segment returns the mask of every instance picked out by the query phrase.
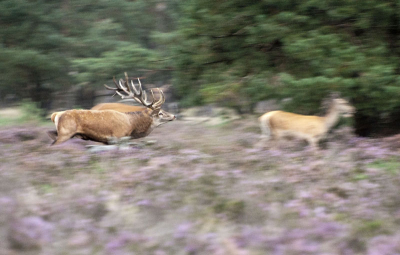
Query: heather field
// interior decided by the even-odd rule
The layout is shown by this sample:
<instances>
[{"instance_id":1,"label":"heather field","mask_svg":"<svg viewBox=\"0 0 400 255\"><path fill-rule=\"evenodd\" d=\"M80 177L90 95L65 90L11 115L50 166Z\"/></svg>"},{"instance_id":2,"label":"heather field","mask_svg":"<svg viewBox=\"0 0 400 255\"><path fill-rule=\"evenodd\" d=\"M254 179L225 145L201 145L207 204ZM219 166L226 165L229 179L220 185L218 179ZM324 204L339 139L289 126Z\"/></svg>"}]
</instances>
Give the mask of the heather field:
<instances>
[{"instance_id":1,"label":"heather field","mask_svg":"<svg viewBox=\"0 0 400 255\"><path fill-rule=\"evenodd\" d=\"M138 254L164 255L169 254L231 254L235 255L260 254L340 254L349 255L356 254L385 255L400 254L400 137L372 139L355 137L348 127L333 130L318 152L309 151L303 141L292 140L273 146L256 146L260 133L255 116L249 116L227 123L214 126L179 120L161 126L149 136L131 145L108 151L97 151L86 146L96 143L75 139L58 146L50 147L51 140L45 132L54 126L31 124L1 126L0 134L0 254L40 254L53 255L76 254L103 254L107 255Z\"/></svg>"}]
</instances>

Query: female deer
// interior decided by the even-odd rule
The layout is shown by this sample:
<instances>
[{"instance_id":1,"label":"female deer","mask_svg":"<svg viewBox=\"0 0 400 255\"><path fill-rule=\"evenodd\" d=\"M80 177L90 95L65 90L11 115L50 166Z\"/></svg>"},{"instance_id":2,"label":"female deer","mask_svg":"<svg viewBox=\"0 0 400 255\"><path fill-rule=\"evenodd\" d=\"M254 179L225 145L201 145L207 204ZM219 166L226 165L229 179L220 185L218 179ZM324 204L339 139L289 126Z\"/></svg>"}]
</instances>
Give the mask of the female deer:
<instances>
[{"instance_id":1,"label":"female deer","mask_svg":"<svg viewBox=\"0 0 400 255\"><path fill-rule=\"evenodd\" d=\"M340 116L349 117L353 116L355 109L346 100L339 98L335 98L332 102L326 115L322 117L316 116L311 116L303 115L281 111L273 111L266 113L259 118L260 125L262 132L262 142L274 138L279 139L285 136L292 136L307 140L312 148L318 148L318 143L337 122L339 120Z\"/></svg>"}]
</instances>

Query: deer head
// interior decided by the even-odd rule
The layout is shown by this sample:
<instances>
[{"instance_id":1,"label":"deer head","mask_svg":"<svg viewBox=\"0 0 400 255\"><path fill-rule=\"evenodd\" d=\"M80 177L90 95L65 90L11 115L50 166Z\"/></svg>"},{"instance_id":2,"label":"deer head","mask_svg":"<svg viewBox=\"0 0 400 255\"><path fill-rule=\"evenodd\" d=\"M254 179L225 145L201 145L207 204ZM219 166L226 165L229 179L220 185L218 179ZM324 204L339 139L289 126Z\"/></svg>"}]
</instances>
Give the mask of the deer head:
<instances>
[{"instance_id":1,"label":"deer head","mask_svg":"<svg viewBox=\"0 0 400 255\"><path fill-rule=\"evenodd\" d=\"M140 103L148 109L148 113L153 119L153 125L158 126L172 120L176 119L175 115L174 115L163 110L161 108L165 101L165 97L163 92L161 89L157 88L160 96L159 100L155 101L153 89L150 90L152 99L149 103L146 92L142 89L142 85L138 77L138 89L135 85L131 79L130 82L127 74L125 71L125 82L122 78L117 82L115 78L113 78L114 83L116 87L114 88L104 85L107 89L112 90L117 94L123 99L133 99Z\"/></svg>"},{"instance_id":2,"label":"deer head","mask_svg":"<svg viewBox=\"0 0 400 255\"><path fill-rule=\"evenodd\" d=\"M351 117L353 116L355 112L355 108L352 106L351 106L347 100L340 98L336 98L334 99L333 100L333 107L337 109L335 110L340 113L343 117Z\"/></svg>"}]
</instances>

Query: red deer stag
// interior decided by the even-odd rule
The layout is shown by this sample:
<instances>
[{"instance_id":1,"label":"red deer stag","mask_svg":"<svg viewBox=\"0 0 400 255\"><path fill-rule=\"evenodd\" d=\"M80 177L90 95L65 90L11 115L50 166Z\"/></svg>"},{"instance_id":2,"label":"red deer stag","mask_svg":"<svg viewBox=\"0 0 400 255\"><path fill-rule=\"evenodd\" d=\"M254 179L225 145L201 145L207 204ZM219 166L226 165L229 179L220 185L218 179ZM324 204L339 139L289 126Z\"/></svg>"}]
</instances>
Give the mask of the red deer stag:
<instances>
[{"instance_id":1,"label":"red deer stag","mask_svg":"<svg viewBox=\"0 0 400 255\"><path fill-rule=\"evenodd\" d=\"M125 112L123 113L130 112L143 111L147 109L147 108L143 106L127 105L129 104L119 103L103 103L96 105L89 110L114 110L120 112ZM123 86L128 87L129 79L127 74L125 71L125 84L121 84L123 83L122 79L121 79L117 82L114 76L113 78L114 83L117 88L121 86ZM57 130L52 130L54 131L49 131L47 132L50 137L54 140L58 139L57 138ZM52 114L52 116L51 120L54 122L54 118L58 115L63 113L65 111L60 111L62 112L57 112ZM73 137L81 138L85 140L88 140L88 138L81 135L76 135ZM115 90L115 88L111 88L106 85L105 84L106 88L107 88L111 90Z\"/></svg>"},{"instance_id":2,"label":"red deer stag","mask_svg":"<svg viewBox=\"0 0 400 255\"><path fill-rule=\"evenodd\" d=\"M59 144L64 142L74 136L78 136L87 140L91 140L108 144L113 140L128 136L134 139L144 137L150 134L155 127L175 119L174 115L160 109L165 100L165 97L162 91L158 89L160 97L156 103L153 92L151 89L152 101L148 103L146 92L143 91L139 78L139 91L135 86L131 80L130 84L127 80L124 85L121 79L116 85L116 88L106 87L115 91L122 99L131 98L139 102L144 106L144 110L128 112L120 112L113 110L69 110L61 112L54 112L51 117L56 126L58 136L52 144Z\"/></svg>"},{"instance_id":3,"label":"red deer stag","mask_svg":"<svg viewBox=\"0 0 400 255\"><path fill-rule=\"evenodd\" d=\"M323 117L315 116L309 116L280 111L273 111L266 113L259 118L260 125L262 132L262 136L261 143L271 138L275 138L279 139L286 136L290 136L300 138L307 140L313 149L317 149L319 141L324 138L327 132L336 124L340 117L340 116L349 117L353 116L355 109L346 100L339 98L335 98L330 106L327 114Z\"/></svg>"}]
</instances>

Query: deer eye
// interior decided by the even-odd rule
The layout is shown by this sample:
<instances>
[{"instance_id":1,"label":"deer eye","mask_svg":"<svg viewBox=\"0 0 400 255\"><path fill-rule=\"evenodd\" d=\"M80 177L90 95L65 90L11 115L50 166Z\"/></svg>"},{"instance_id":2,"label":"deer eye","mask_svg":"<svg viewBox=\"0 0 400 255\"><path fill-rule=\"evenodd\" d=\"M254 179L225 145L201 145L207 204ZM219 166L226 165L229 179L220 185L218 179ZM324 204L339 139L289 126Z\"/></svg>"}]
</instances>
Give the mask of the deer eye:
<instances>
[{"instance_id":1,"label":"deer eye","mask_svg":"<svg viewBox=\"0 0 400 255\"><path fill-rule=\"evenodd\" d=\"M157 115L162 116L163 116L163 113L161 112Z\"/></svg>"}]
</instances>

